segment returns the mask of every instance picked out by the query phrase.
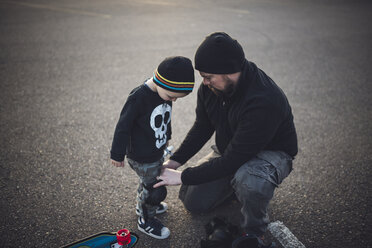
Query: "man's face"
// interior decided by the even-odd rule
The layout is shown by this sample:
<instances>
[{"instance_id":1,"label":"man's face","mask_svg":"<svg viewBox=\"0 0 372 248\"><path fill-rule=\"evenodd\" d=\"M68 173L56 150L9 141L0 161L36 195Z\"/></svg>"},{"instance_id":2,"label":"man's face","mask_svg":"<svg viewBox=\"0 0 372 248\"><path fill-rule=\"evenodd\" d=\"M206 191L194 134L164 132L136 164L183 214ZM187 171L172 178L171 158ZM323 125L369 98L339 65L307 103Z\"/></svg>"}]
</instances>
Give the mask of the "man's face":
<instances>
[{"instance_id":1,"label":"man's face","mask_svg":"<svg viewBox=\"0 0 372 248\"><path fill-rule=\"evenodd\" d=\"M210 88L214 93L218 94L218 92L226 92L230 90L234 83L232 81L227 75L219 74L211 74L203 72L200 72L200 74L203 79L202 83Z\"/></svg>"}]
</instances>

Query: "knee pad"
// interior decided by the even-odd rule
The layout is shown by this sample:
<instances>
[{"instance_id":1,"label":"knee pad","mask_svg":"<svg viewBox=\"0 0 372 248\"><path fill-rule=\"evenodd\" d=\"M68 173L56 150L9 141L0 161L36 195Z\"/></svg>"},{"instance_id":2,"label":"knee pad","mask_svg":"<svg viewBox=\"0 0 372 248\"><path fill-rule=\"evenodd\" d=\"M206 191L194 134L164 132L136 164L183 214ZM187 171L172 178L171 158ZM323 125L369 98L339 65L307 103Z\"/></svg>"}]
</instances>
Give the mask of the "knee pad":
<instances>
[{"instance_id":1,"label":"knee pad","mask_svg":"<svg viewBox=\"0 0 372 248\"><path fill-rule=\"evenodd\" d=\"M156 182L149 185L145 185L143 186L147 189L149 193L147 198L145 199L145 203L151 205L158 205L166 198L167 194L167 190L165 186L161 186L157 188L153 188L153 185L157 183L159 181L156 181Z\"/></svg>"}]
</instances>

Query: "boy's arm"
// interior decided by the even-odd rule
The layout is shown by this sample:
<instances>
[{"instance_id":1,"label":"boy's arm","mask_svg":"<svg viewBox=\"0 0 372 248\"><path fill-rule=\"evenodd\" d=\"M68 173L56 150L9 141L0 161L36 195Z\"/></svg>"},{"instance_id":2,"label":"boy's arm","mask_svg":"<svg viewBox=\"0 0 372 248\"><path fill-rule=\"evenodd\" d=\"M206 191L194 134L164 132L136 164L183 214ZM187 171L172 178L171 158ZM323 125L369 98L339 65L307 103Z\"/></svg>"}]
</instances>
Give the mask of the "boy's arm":
<instances>
[{"instance_id":1,"label":"boy's arm","mask_svg":"<svg viewBox=\"0 0 372 248\"><path fill-rule=\"evenodd\" d=\"M126 149L129 142L131 131L134 121L138 114L138 107L136 107L137 103L136 98L130 95L127 100L121 112L120 117L115 129L110 155L111 159L115 161L120 163L124 161L124 158L126 154Z\"/></svg>"}]
</instances>

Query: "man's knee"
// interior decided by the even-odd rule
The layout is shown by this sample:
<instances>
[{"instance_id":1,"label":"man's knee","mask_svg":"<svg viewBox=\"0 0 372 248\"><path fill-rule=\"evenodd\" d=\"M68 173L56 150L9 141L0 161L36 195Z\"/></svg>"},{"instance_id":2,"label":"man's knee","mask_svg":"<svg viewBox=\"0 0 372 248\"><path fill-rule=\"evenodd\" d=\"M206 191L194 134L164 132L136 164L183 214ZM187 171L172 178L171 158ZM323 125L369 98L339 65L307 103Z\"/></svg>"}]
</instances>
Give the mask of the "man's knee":
<instances>
[{"instance_id":1,"label":"man's knee","mask_svg":"<svg viewBox=\"0 0 372 248\"><path fill-rule=\"evenodd\" d=\"M200 199L200 196L192 193L192 189L190 192L188 185L182 185L180 189L179 196L179 198L182 202L187 210L192 213L204 213L209 211L212 206L209 206L207 201L206 203L203 199Z\"/></svg>"},{"instance_id":2,"label":"man's knee","mask_svg":"<svg viewBox=\"0 0 372 248\"><path fill-rule=\"evenodd\" d=\"M189 212L197 214L204 213L208 212L211 208L211 206L205 206L202 201L195 199L188 199L184 201L183 202L184 206Z\"/></svg>"},{"instance_id":3,"label":"man's knee","mask_svg":"<svg viewBox=\"0 0 372 248\"><path fill-rule=\"evenodd\" d=\"M232 181L232 185L235 191L238 198L244 197L252 199L272 199L273 195L276 185L273 184L273 183L261 176L256 174L250 173L249 170L245 170L236 173Z\"/></svg>"}]
</instances>

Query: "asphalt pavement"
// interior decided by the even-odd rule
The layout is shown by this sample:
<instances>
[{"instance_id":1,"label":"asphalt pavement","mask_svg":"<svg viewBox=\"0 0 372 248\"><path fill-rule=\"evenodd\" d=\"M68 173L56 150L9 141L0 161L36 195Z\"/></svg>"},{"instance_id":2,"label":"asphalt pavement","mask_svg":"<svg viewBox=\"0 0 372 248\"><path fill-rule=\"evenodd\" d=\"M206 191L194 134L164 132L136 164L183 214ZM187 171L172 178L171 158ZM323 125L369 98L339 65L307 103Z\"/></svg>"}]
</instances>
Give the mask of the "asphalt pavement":
<instances>
[{"instance_id":1,"label":"asphalt pavement","mask_svg":"<svg viewBox=\"0 0 372 248\"><path fill-rule=\"evenodd\" d=\"M372 143L372 46L372 3L368 1L302 0L239 0L235 1L209 0L191 1L171 0L31 0L15 1L0 1L0 236L0 247L58 247L89 235L106 230L113 232L126 227L140 236L138 247L197 247L204 236L204 226L213 216L223 216L236 225L241 219L239 202L234 201L204 215L190 215L178 199L178 187L168 187L167 202L170 210L159 218L172 230L170 238L158 241L137 231L134 207L137 178L130 168L115 168L109 164L109 152L115 126L121 109L130 90L144 81L164 58L173 55L182 55L193 59L196 49L206 35L216 31L227 32L241 43L249 60L254 62L271 77L287 95L293 110L299 141L299 152L294 163L294 170L277 190L270 208L271 221L281 221L306 247L372 247L371 185ZM171 143L176 147L180 144L194 121L196 93L174 103L172 118L173 137ZM183 167L192 165L209 152L212 140ZM196 72L197 86L202 81Z\"/></svg>"}]
</instances>

